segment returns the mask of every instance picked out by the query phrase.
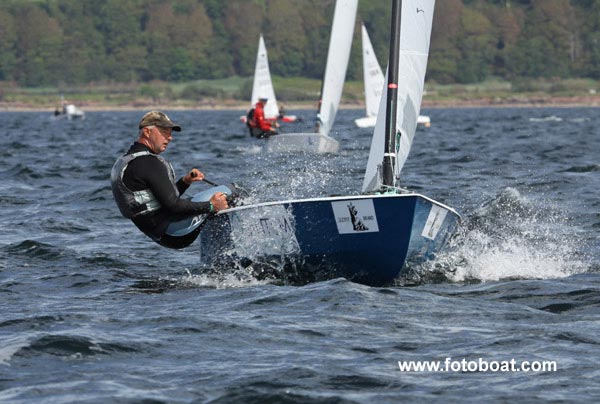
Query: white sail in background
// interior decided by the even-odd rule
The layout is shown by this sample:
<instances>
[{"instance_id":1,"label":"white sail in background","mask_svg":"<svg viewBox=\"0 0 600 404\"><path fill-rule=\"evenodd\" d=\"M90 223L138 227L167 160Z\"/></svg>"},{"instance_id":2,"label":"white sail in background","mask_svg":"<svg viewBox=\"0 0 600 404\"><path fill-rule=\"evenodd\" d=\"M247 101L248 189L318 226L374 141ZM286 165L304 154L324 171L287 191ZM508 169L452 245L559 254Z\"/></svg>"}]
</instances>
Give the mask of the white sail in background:
<instances>
[{"instance_id":1,"label":"white sail in background","mask_svg":"<svg viewBox=\"0 0 600 404\"><path fill-rule=\"evenodd\" d=\"M402 5L402 12L397 102L396 130L400 135L400 141L397 147L394 169L395 186L399 180L400 172L410 151L417 125L421 105L429 48L435 0L403 0ZM387 88L385 88L381 98L377 122L374 130L370 153L363 184L363 193L376 190L381 186L379 169L383 160L385 137L385 114L387 95Z\"/></svg>"},{"instance_id":2,"label":"white sail in background","mask_svg":"<svg viewBox=\"0 0 600 404\"><path fill-rule=\"evenodd\" d=\"M264 108L265 118L274 118L279 115L279 111L270 74L267 51L262 34L260 36L256 62L254 79L251 102L251 108L255 105L260 97L265 97L269 99Z\"/></svg>"},{"instance_id":3,"label":"white sail in background","mask_svg":"<svg viewBox=\"0 0 600 404\"><path fill-rule=\"evenodd\" d=\"M347 69L354 30L358 0L337 0L335 8L326 67L324 78L321 102L319 113L320 122L319 133L328 136L336 115L340 102Z\"/></svg>"},{"instance_id":4,"label":"white sail in background","mask_svg":"<svg viewBox=\"0 0 600 404\"><path fill-rule=\"evenodd\" d=\"M362 28L363 69L364 79L364 85L366 108L366 114L370 117L377 116L380 100L384 85L384 76L378 62L364 24L363 23Z\"/></svg>"}]
</instances>

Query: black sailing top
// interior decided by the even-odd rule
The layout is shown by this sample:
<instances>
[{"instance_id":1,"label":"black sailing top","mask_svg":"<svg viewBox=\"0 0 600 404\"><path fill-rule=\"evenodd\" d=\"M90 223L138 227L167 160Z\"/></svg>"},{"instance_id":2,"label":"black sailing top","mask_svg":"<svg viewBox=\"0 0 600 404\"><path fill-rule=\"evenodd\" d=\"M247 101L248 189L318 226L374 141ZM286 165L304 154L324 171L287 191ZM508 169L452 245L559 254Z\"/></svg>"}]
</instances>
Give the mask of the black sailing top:
<instances>
[{"instance_id":1,"label":"black sailing top","mask_svg":"<svg viewBox=\"0 0 600 404\"><path fill-rule=\"evenodd\" d=\"M185 192L189 186L180 178L175 185L180 195L176 193L170 178L167 167L158 159L150 154L134 158L128 165L123 174L123 182L132 192L150 189L161 205L160 209L144 214L135 216L132 220L140 230L155 240L160 240L170 222L198 214L205 214L210 212L210 202L193 202L179 196ZM153 153L148 147L135 141L126 154L132 154L145 151Z\"/></svg>"}]
</instances>

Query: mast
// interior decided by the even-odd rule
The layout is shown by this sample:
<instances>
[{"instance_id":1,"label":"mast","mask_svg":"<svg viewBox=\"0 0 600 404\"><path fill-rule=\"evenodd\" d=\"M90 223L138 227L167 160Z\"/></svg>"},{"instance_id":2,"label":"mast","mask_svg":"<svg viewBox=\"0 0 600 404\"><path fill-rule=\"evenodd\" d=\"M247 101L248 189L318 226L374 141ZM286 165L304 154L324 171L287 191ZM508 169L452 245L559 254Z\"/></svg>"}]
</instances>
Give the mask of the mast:
<instances>
[{"instance_id":1,"label":"mast","mask_svg":"<svg viewBox=\"0 0 600 404\"><path fill-rule=\"evenodd\" d=\"M394 186L394 169L396 154L396 127L399 62L400 32L400 28L402 4L402 0L394 0L392 7L391 30L389 57L386 109L385 144L384 155L382 164L383 174L383 186Z\"/></svg>"}]
</instances>

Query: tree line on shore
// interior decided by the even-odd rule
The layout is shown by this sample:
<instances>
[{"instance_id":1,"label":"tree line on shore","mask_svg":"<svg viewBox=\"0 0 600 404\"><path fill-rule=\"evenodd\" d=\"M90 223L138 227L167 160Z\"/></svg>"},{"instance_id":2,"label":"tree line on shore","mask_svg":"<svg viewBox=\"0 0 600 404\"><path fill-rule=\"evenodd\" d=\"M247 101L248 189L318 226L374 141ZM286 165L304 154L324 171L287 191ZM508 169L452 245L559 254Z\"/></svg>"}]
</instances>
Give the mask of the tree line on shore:
<instances>
[{"instance_id":1,"label":"tree line on shore","mask_svg":"<svg viewBox=\"0 0 600 404\"><path fill-rule=\"evenodd\" d=\"M156 80L173 82L241 76L250 76L253 72L259 34L264 35L268 50L272 73L284 77L321 78L324 69L334 4L333 0L5 0L0 5L0 82L11 82L24 87L63 85L79 85L95 82L150 82ZM479 82L491 77L499 77L511 81L530 78L585 78L600 79L600 0L438 0L436 4L427 79L442 84ZM363 21L369 33L381 66L386 65L390 9L389 0L360 0L355 37L347 78L358 80L362 74L359 25Z\"/></svg>"}]
</instances>

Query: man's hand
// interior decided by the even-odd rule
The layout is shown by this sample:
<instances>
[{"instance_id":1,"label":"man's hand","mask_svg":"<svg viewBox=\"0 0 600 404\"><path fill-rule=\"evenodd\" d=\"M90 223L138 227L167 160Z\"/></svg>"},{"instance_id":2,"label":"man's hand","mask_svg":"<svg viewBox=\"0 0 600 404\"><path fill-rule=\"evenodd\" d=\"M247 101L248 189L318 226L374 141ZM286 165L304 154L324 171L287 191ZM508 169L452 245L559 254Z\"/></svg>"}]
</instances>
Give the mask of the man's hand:
<instances>
[{"instance_id":1,"label":"man's hand","mask_svg":"<svg viewBox=\"0 0 600 404\"><path fill-rule=\"evenodd\" d=\"M196 168L193 168L192 170L183 177L183 181L187 184L191 186L192 182L201 181L204 179L204 174Z\"/></svg>"},{"instance_id":2,"label":"man's hand","mask_svg":"<svg viewBox=\"0 0 600 404\"><path fill-rule=\"evenodd\" d=\"M220 192L216 192L209 200L213 207L215 212L218 212L225 209L229 208L226 197L227 197L225 193Z\"/></svg>"}]
</instances>

